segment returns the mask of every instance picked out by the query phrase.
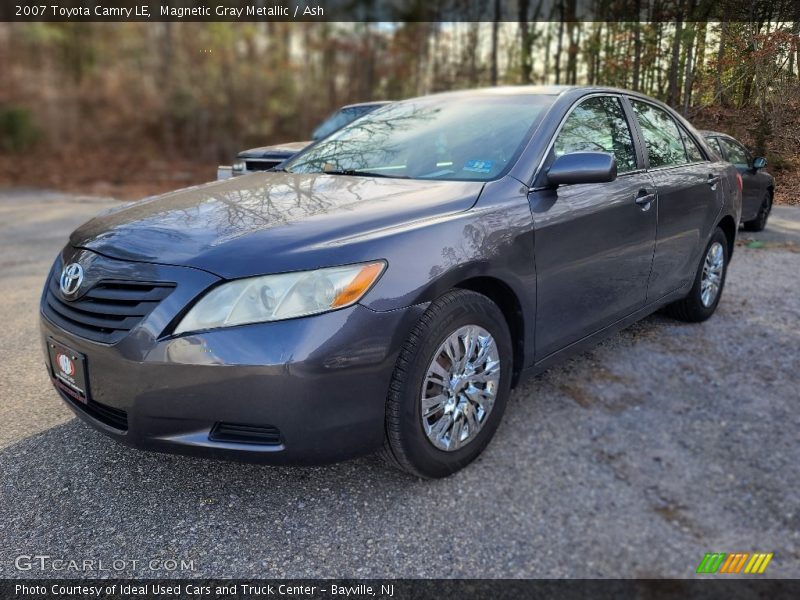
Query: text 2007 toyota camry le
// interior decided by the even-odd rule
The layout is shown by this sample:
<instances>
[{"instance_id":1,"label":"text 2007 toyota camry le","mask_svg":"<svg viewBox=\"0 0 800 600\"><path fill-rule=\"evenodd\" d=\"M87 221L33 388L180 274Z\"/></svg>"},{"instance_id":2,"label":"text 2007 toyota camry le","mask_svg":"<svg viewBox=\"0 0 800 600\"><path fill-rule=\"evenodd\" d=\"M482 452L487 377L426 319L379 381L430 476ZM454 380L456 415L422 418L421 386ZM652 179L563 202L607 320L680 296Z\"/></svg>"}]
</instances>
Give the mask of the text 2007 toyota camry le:
<instances>
[{"instance_id":1,"label":"text 2007 toyota camry le","mask_svg":"<svg viewBox=\"0 0 800 600\"><path fill-rule=\"evenodd\" d=\"M74 232L52 268L41 301L41 326L50 376L61 396L80 417L119 441L142 448L277 463L321 463L379 450L403 469L422 477L443 477L465 466L483 450L497 429L511 388L521 379L661 307L682 320L702 321L712 315L720 299L740 217L741 183L734 167L717 159L691 125L665 105L637 93L601 88L521 87L439 94L390 104L358 120L289 161L281 172L264 172L169 193L98 216Z\"/></svg>"}]
</instances>

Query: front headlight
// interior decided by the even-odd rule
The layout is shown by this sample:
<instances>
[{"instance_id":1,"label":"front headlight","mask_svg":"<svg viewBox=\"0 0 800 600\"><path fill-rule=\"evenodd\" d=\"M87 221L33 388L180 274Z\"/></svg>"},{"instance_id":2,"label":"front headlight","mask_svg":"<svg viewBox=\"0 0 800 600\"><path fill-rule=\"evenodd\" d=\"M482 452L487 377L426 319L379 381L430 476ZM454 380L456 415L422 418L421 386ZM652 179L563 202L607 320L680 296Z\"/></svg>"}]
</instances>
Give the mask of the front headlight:
<instances>
[{"instance_id":1,"label":"front headlight","mask_svg":"<svg viewBox=\"0 0 800 600\"><path fill-rule=\"evenodd\" d=\"M175 330L175 334L250 323L276 321L320 313L349 306L361 299L382 273L386 265L383 260L370 263L242 279L223 284L211 290L192 307Z\"/></svg>"}]
</instances>

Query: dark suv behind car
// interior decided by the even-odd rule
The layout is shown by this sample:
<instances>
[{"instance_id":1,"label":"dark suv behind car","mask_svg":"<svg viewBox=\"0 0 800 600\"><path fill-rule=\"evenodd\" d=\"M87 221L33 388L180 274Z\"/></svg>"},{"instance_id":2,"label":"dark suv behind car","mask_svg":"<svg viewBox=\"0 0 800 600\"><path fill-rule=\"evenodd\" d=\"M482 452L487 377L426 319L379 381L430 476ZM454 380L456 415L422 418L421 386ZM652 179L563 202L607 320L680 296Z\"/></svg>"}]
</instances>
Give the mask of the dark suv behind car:
<instances>
[{"instance_id":1,"label":"dark suv behind car","mask_svg":"<svg viewBox=\"0 0 800 600\"><path fill-rule=\"evenodd\" d=\"M322 139L362 116L389 103L388 101L374 101L343 106L328 117L312 132L312 141L291 142L275 145L253 148L239 152L232 166L218 166L217 179L224 179L253 172L269 170L292 157L313 143Z\"/></svg>"}]
</instances>

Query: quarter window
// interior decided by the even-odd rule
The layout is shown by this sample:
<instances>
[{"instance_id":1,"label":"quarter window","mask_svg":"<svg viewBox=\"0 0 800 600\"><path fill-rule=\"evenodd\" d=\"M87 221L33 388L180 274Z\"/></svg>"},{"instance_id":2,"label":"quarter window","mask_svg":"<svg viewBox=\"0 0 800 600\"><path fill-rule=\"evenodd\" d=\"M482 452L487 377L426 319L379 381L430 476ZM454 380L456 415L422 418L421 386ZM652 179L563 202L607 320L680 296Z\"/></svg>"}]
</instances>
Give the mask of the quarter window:
<instances>
[{"instance_id":1,"label":"quarter window","mask_svg":"<svg viewBox=\"0 0 800 600\"><path fill-rule=\"evenodd\" d=\"M719 157L724 159L724 154L719 143L718 138L714 137L710 138L707 138L709 145L713 151L717 153Z\"/></svg>"},{"instance_id":2,"label":"quarter window","mask_svg":"<svg viewBox=\"0 0 800 600\"><path fill-rule=\"evenodd\" d=\"M701 162L706 160L702 152L699 147L689 134L685 130L681 128L680 131L685 147L689 162Z\"/></svg>"},{"instance_id":3,"label":"quarter window","mask_svg":"<svg viewBox=\"0 0 800 600\"><path fill-rule=\"evenodd\" d=\"M719 138L719 142L725 149L728 161L737 166L744 167L748 167L750 163L748 151L744 147L734 141L723 138Z\"/></svg>"},{"instance_id":4,"label":"quarter window","mask_svg":"<svg viewBox=\"0 0 800 600\"><path fill-rule=\"evenodd\" d=\"M555 141L554 148L555 157L574 152L605 152L613 155L616 159L618 174L637 169L636 156L630 130L623 112L619 99L614 97L593 97L582 102L574 109L565 122Z\"/></svg>"},{"instance_id":5,"label":"quarter window","mask_svg":"<svg viewBox=\"0 0 800 600\"><path fill-rule=\"evenodd\" d=\"M675 122L665 111L650 104L634 100L631 100L632 107L641 128L649 158L649 166L653 168L684 164L688 162L686 153L679 128Z\"/></svg>"}]
</instances>

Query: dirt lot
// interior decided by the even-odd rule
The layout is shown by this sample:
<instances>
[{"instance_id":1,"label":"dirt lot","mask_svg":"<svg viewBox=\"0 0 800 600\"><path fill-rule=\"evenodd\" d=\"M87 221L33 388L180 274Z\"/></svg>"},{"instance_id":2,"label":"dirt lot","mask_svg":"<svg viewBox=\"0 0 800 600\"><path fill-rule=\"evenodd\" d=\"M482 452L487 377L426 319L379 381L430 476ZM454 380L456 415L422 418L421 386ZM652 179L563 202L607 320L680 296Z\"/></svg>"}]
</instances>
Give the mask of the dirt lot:
<instances>
[{"instance_id":1,"label":"dirt lot","mask_svg":"<svg viewBox=\"0 0 800 600\"><path fill-rule=\"evenodd\" d=\"M445 481L421 482L385 468L373 457L322 468L270 468L148 453L121 447L73 418L47 383L37 328L37 300L50 263L71 229L114 201L39 192L0 190L0 297L2 365L0 427L0 577L98 575L94 572L18 571L14 559L21 554L45 554L54 558L128 561L117 576L332 577L691 577L705 552L763 551L775 553L766 575L800 578L800 412L797 405L800 382L800 208L778 206L765 234L741 234L718 315L703 325L687 325L656 315L516 389L496 438L479 462ZM166 570L163 559L191 560L184 572Z\"/></svg>"}]
</instances>

